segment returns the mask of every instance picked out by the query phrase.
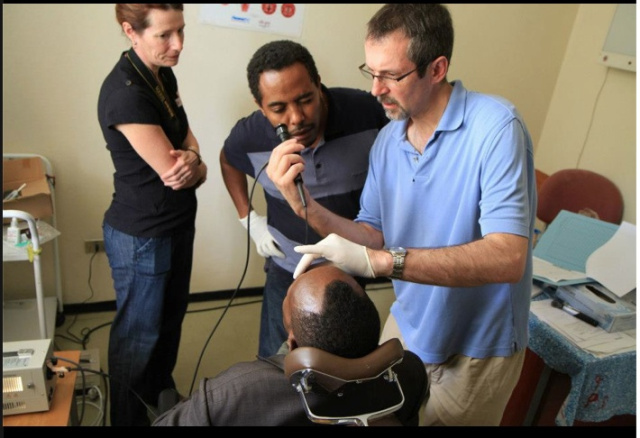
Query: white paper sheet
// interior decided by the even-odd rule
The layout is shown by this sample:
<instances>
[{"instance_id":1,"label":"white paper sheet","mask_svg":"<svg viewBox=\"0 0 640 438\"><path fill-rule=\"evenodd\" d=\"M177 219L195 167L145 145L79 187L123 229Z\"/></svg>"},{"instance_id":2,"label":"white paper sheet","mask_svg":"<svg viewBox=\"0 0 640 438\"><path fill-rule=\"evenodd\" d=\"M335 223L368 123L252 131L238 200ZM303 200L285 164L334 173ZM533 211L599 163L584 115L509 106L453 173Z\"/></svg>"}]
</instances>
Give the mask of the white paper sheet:
<instances>
[{"instance_id":1,"label":"white paper sheet","mask_svg":"<svg viewBox=\"0 0 640 438\"><path fill-rule=\"evenodd\" d=\"M557 216L547 228L536 244L533 254L534 255L533 274L535 279L558 286L572 285L592 282L598 279L591 276L586 270L586 262L593 252L610 240L619 229L618 225L570 212L562 209Z\"/></svg>"},{"instance_id":2,"label":"white paper sheet","mask_svg":"<svg viewBox=\"0 0 640 438\"><path fill-rule=\"evenodd\" d=\"M583 272L574 271L557 266L545 260L535 256L533 256L533 271L537 279L545 281L549 280L550 283L557 284L564 284L563 282L570 284L584 282L591 282L592 280Z\"/></svg>"},{"instance_id":3,"label":"white paper sheet","mask_svg":"<svg viewBox=\"0 0 640 438\"><path fill-rule=\"evenodd\" d=\"M618 229L618 225L570 212L562 209L542 235L534 249L534 256L541 258L561 268L579 272L586 272L586 261L592 253L611 239Z\"/></svg>"},{"instance_id":4,"label":"white paper sheet","mask_svg":"<svg viewBox=\"0 0 640 438\"><path fill-rule=\"evenodd\" d=\"M564 336L572 343L597 357L603 357L629 351L635 351L636 347L636 330L632 330L621 332L615 332L609 333L599 327L594 327L578 319L562 310L551 306L551 300L531 301L531 311L542 321L549 325Z\"/></svg>"},{"instance_id":5,"label":"white paper sheet","mask_svg":"<svg viewBox=\"0 0 640 438\"><path fill-rule=\"evenodd\" d=\"M213 25L244 30L255 31L297 37L302 36L304 11L305 5L298 3L277 4L261 3L259 4L201 4L200 9L200 22Z\"/></svg>"},{"instance_id":6,"label":"white paper sheet","mask_svg":"<svg viewBox=\"0 0 640 438\"><path fill-rule=\"evenodd\" d=\"M586 272L588 276L595 279L619 297L628 293L636 287L636 226L624 221L610 240L600 247L590 255L586 262Z\"/></svg>"},{"instance_id":7,"label":"white paper sheet","mask_svg":"<svg viewBox=\"0 0 640 438\"><path fill-rule=\"evenodd\" d=\"M7 226L3 226L3 261L23 261L28 260L28 247L26 242L24 242L18 246L10 244L5 240L6 238ZM37 226L39 237L39 242L40 246L58 237L61 233L45 221L41 220L37 221Z\"/></svg>"}]
</instances>

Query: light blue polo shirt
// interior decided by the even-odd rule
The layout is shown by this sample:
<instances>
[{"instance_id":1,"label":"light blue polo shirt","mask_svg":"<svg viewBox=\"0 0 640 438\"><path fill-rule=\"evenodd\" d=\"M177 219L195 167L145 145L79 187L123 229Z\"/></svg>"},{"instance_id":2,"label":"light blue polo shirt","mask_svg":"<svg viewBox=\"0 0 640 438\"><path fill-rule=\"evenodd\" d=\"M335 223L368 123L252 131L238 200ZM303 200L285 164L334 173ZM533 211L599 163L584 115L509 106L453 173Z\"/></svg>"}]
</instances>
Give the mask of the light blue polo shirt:
<instances>
[{"instance_id":1,"label":"light blue polo shirt","mask_svg":"<svg viewBox=\"0 0 640 438\"><path fill-rule=\"evenodd\" d=\"M461 245L480 239L486 234L498 232L532 237L537 202L532 143L524 122L514 106L504 98L467 91L460 81L454 81L452 95L440 122L422 155L406 140L407 121L393 121L380 131L371 152L368 175L361 199L361 209L356 221L366 223L383 232L386 247L431 248ZM508 356L526 347L528 339L528 321L532 275L531 248L530 244L526 271L520 282L515 284L490 284L475 288L434 286L394 280L395 299L391 309L409 349L419 355L425 363L440 363L456 353L471 357Z\"/></svg>"}]
</instances>

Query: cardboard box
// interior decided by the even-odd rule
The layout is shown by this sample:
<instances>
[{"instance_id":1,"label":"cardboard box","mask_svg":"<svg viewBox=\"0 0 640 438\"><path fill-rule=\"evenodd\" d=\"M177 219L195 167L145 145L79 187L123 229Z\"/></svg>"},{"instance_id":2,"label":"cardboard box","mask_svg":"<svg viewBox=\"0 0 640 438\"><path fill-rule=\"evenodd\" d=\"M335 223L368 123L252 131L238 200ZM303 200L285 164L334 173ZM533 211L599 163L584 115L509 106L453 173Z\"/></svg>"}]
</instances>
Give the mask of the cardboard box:
<instances>
[{"instance_id":1,"label":"cardboard box","mask_svg":"<svg viewBox=\"0 0 640 438\"><path fill-rule=\"evenodd\" d=\"M632 302L619 298L605 287L597 283L575 286L566 286L558 287L556 291L556 296L582 313L597 320L601 328L608 332L624 331L636 328L636 307ZM635 302L635 293L633 299Z\"/></svg>"},{"instance_id":2,"label":"cardboard box","mask_svg":"<svg viewBox=\"0 0 640 438\"><path fill-rule=\"evenodd\" d=\"M32 215L35 219L47 218L53 215L53 205L51 197L51 190L47 178L43 162L38 157L15 159L7 159L3 160L3 194L19 188L24 182L26 185L21 191L21 196L13 200L3 201L3 210L18 210L26 212Z\"/></svg>"}]
</instances>

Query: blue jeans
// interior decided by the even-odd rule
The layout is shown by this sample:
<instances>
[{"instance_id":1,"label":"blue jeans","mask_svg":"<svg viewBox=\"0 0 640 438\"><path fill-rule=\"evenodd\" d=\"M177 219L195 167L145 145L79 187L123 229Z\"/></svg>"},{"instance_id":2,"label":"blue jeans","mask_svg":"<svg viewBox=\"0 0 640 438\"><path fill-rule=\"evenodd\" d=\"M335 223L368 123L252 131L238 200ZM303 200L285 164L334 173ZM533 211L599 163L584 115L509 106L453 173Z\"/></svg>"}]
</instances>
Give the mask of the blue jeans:
<instances>
[{"instance_id":1,"label":"blue jeans","mask_svg":"<svg viewBox=\"0 0 640 438\"><path fill-rule=\"evenodd\" d=\"M293 274L278 266L269 259L265 265L266 269L266 282L264 286L259 338L259 356L264 357L269 357L276 354L281 345L287 338L287 333L284 327L283 320L282 304L289 288L293 281Z\"/></svg>"},{"instance_id":2,"label":"blue jeans","mask_svg":"<svg viewBox=\"0 0 640 438\"><path fill-rule=\"evenodd\" d=\"M181 231L170 237L154 238L140 238L117 231L107 224L103 224L105 249L109 262L115 289L117 310L110 331L108 359L109 373L111 426L149 425L149 420L145 408L136 395L152 406L156 406L160 392L167 388L175 388L172 373L176 363L182 325L188 302L195 230Z\"/></svg>"}]
</instances>

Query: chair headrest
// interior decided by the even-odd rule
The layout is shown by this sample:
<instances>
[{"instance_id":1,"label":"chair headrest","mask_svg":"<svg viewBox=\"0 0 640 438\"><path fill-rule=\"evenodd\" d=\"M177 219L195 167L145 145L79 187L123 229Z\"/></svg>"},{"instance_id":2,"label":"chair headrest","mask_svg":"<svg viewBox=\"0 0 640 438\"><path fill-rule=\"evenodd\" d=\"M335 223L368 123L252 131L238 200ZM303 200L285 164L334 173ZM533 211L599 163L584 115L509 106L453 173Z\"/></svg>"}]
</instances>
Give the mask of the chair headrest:
<instances>
[{"instance_id":1,"label":"chair headrest","mask_svg":"<svg viewBox=\"0 0 640 438\"><path fill-rule=\"evenodd\" d=\"M393 338L378 346L376 350L363 357L350 359L341 357L313 347L299 347L287 354L284 359L285 374L289 379L293 373L303 370L312 370L346 381L369 379L379 376L389 368L403 359L404 350L398 338Z\"/></svg>"}]
</instances>

